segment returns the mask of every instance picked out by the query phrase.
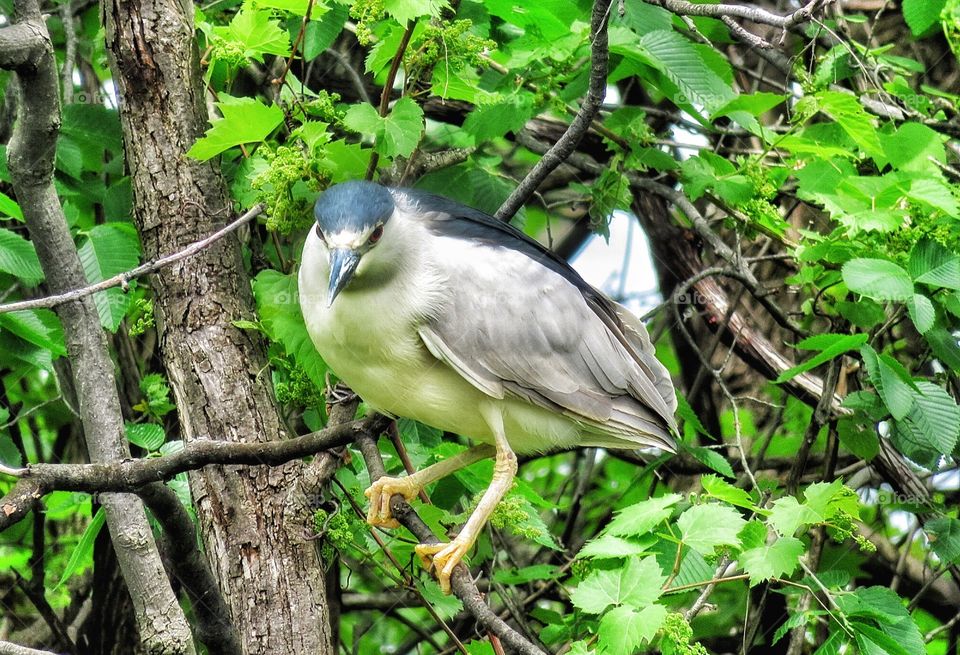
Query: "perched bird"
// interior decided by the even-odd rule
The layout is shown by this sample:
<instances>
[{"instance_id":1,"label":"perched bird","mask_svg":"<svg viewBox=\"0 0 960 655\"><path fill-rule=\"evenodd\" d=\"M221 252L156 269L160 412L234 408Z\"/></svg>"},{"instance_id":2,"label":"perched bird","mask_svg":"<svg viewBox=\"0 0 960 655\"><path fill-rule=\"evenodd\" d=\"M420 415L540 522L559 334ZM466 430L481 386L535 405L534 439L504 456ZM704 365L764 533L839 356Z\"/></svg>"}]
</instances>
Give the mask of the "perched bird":
<instances>
[{"instance_id":1,"label":"perched bird","mask_svg":"<svg viewBox=\"0 0 960 655\"><path fill-rule=\"evenodd\" d=\"M516 453L539 453L584 446L632 449L651 446L674 450L676 398L670 376L656 357L645 327L637 318L585 282L567 263L518 230L482 212L442 197L410 189L388 188L372 182L351 181L326 189L315 204L316 224L305 242L299 274L300 303L310 338L329 367L372 407L385 414L410 418L482 443L404 478L380 478L365 492L370 501L369 524L397 528L388 504L393 493L411 499L427 485L481 459L495 456L493 480L465 525L450 543L418 546L417 552L427 565L431 563L445 592L453 569L472 546L495 507L510 488L517 469Z\"/></svg>"}]
</instances>

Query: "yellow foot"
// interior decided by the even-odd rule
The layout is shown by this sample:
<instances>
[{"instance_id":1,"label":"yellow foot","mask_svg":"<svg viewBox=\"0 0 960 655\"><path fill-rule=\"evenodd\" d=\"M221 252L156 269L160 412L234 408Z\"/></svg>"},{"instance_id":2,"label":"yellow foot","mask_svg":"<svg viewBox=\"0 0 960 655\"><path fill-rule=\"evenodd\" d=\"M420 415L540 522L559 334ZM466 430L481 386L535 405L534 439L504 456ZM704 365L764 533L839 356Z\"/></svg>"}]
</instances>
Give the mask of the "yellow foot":
<instances>
[{"instance_id":1,"label":"yellow foot","mask_svg":"<svg viewBox=\"0 0 960 655\"><path fill-rule=\"evenodd\" d=\"M399 494L409 501L419 493L420 488L405 478L393 478L384 476L380 478L371 485L364 493L370 502L367 518L367 523L375 527L392 528L400 527L398 521L392 517L390 506L390 499L395 494Z\"/></svg>"},{"instance_id":2,"label":"yellow foot","mask_svg":"<svg viewBox=\"0 0 960 655\"><path fill-rule=\"evenodd\" d=\"M451 590L450 583L450 578L455 567L463 558L472 546L471 542L457 537L450 543L422 544L415 547L416 552L427 569L433 568L443 593L449 594Z\"/></svg>"}]
</instances>

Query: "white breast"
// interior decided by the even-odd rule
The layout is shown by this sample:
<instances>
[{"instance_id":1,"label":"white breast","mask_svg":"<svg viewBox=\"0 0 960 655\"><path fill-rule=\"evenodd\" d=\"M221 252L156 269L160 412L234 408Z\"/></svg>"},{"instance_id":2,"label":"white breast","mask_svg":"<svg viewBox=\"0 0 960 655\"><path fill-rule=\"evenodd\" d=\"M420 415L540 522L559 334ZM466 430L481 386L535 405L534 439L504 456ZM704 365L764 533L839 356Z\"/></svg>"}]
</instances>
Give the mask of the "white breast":
<instances>
[{"instance_id":1,"label":"white breast","mask_svg":"<svg viewBox=\"0 0 960 655\"><path fill-rule=\"evenodd\" d=\"M404 267L378 284L348 284L328 309L327 304L329 269L326 248L312 230L305 243L299 276L300 301L309 335L327 365L373 408L392 415L411 418L440 429L462 434L492 444L494 436L480 412L481 401L494 402L501 410L509 442L516 452L533 452L572 447L583 439L582 428L569 418L513 397L495 401L429 352L417 333L426 312L440 303L448 282L432 267L407 255ZM425 261L453 266L456 259L469 255L469 245L419 234L422 226L406 224L388 237L420 239L413 248L410 243L391 243L404 253L421 253ZM444 250L425 253L421 248L426 242ZM602 440L588 439L592 445L605 445ZM356 275L364 274L362 261ZM389 245L385 236L379 248ZM495 267L486 273L496 277ZM391 221L402 217L398 211ZM510 284L498 279L497 284Z\"/></svg>"},{"instance_id":2,"label":"white breast","mask_svg":"<svg viewBox=\"0 0 960 655\"><path fill-rule=\"evenodd\" d=\"M392 415L409 417L441 429L459 432L482 440L493 439L476 408L482 394L447 366L430 355L416 333L424 318L423 310L437 302L436 291L443 288L435 272L412 261L381 285L348 285L327 308L329 268L326 249L312 230L304 247L299 277L300 300L308 333L327 365L371 406Z\"/></svg>"}]
</instances>

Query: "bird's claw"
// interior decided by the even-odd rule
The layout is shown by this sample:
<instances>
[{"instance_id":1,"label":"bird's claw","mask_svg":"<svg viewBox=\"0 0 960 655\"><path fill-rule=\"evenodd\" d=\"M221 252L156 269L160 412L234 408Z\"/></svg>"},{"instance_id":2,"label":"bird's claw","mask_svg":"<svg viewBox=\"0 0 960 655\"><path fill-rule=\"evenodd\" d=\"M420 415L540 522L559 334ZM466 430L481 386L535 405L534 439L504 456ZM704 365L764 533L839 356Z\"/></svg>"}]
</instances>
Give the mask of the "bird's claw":
<instances>
[{"instance_id":1,"label":"bird's claw","mask_svg":"<svg viewBox=\"0 0 960 655\"><path fill-rule=\"evenodd\" d=\"M456 565L460 563L469 550L472 544L468 541L458 537L449 543L423 544L415 546L415 552L419 556L424 567L429 570L433 568L439 584L444 594L449 594L451 590L450 579Z\"/></svg>"},{"instance_id":2,"label":"bird's claw","mask_svg":"<svg viewBox=\"0 0 960 655\"><path fill-rule=\"evenodd\" d=\"M419 487L412 483L406 478L393 478L384 476L375 481L364 493L370 502L367 518L367 522L370 526L394 529L400 526L399 522L393 517L390 507L390 501L393 495L399 494L409 501L419 493Z\"/></svg>"}]
</instances>

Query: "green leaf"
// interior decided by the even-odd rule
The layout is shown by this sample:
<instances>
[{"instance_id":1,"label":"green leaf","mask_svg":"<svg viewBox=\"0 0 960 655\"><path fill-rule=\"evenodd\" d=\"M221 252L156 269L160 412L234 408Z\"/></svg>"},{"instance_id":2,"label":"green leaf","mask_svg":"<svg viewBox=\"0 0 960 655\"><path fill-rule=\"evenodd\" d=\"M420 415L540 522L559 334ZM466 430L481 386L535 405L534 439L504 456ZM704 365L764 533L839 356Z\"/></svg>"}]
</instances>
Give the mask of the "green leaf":
<instances>
[{"instance_id":1,"label":"green leaf","mask_svg":"<svg viewBox=\"0 0 960 655\"><path fill-rule=\"evenodd\" d=\"M304 35L303 56L305 61L310 61L316 58L331 46L341 32L349 16L349 9L346 5L335 3L330 11L324 13L320 20L312 20L305 26Z\"/></svg>"},{"instance_id":2,"label":"green leaf","mask_svg":"<svg viewBox=\"0 0 960 655\"><path fill-rule=\"evenodd\" d=\"M723 456L711 448L696 446L683 446L683 449L687 451L698 461L713 470L731 479L736 477L730 464Z\"/></svg>"},{"instance_id":3,"label":"green leaf","mask_svg":"<svg viewBox=\"0 0 960 655\"><path fill-rule=\"evenodd\" d=\"M677 416L683 420L685 432L689 426L696 434L700 434L715 442L716 438L709 433L683 394L678 390L676 390L677 408Z\"/></svg>"},{"instance_id":4,"label":"green leaf","mask_svg":"<svg viewBox=\"0 0 960 655\"><path fill-rule=\"evenodd\" d=\"M654 603L638 611L631 607L623 606L615 608L603 616L600 622L598 632L598 643L602 653L613 655L622 655L635 652L653 639L667 615L667 608Z\"/></svg>"},{"instance_id":5,"label":"green leaf","mask_svg":"<svg viewBox=\"0 0 960 655\"><path fill-rule=\"evenodd\" d=\"M86 102L65 105L63 109L63 122L58 144L57 161L58 168L75 178L80 179L84 172L98 172L103 170L106 159L105 152L118 157L122 152L122 138L118 113L98 103Z\"/></svg>"},{"instance_id":6,"label":"green leaf","mask_svg":"<svg viewBox=\"0 0 960 655\"><path fill-rule=\"evenodd\" d=\"M692 200L699 199L707 190L712 191L729 203L735 206L745 203L754 196L754 185L746 176L739 174L730 162L707 151L703 151L698 155L687 159L681 164L682 180L686 191Z\"/></svg>"},{"instance_id":7,"label":"green leaf","mask_svg":"<svg viewBox=\"0 0 960 655\"><path fill-rule=\"evenodd\" d=\"M863 329L870 329L880 324L885 320L886 316L884 309L882 305L868 298L862 297L858 300L853 302L849 301L842 301L837 303L837 307L842 317L849 321L854 325Z\"/></svg>"},{"instance_id":8,"label":"green leaf","mask_svg":"<svg viewBox=\"0 0 960 655\"><path fill-rule=\"evenodd\" d=\"M912 410L915 400L915 392L918 392L918 387L900 363L887 355L879 355L868 345L864 345L860 351L868 372L869 379L876 388L881 398L893 417L898 420L903 418Z\"/></svg>"},{"instance_id":9,"label":"green leaf","mask_svg":"<svg viewBox=\"0 0 960 655\"><path fill-rule=\"evenodd\" d=\"M800 558L805 550L803 543L794 537L781 537L771 544L746 550L737 558L743 568L750 576L750 585L752 586L766 580L788 576L794 572L799 565Z\"/></svg>"},{"instance_id":10,"label":"green leaf","mask_svg":"<svg viewBox=\"0 0 960 655\"><path fill-rule=\"evenodd\" d=\"M902 0L902 10L904 19L915 37L926 36L940 26L940 17L947 0Z\"/></svg>"},{"instance_id":11,"label":"green leaf","mask_svg":"<svg viewBox=\"0 0 960 655\"><path fill-rule=\"evenodd\" d=\"M875 428L873 424L851 416L840 417L837 426L838 436L842 445L854 455L869 462L879 453L879 439Z\"/></svg>"},{"instance_id":12,"label":"green leaf","mask_svg":"<svg viewBox=\"0 0 960 655\"><path fill-rule=\"evenodd\" d=\"M298 16L305 17L309 8L311 20L315 21L319 19L331 9L322 2L318 0L314 0L311 7L311 0L253 0L252 5L257 8L267 8L292 13Z\"/></svg>"},{"instance_id":13,"label":"green leaf","mask_svg":"<svg viewBox=\"0 0 960 655\"><path fill-rule=\"evenodd\" d=\"M705 504L692 506L681 515L676 523L680 530L683 543L703 555L711 555L717 546L735 546L739 543L738 534L746 523L737 511L730 507L717 504Z\"/></svg>"},{"instance_id":14,"label":"green leaf","mask_svg":"<svg viewBox=\"0 0 960 655\"><path fill-rule=\"evenodd\" d=\"M202 161L207 160L239 144L263 142L283 121L283 110L277 105L268 106L252 98L235 98L221 92L219 96L220 102L215 103L224 117L211 121L213 126L190 149L186 155Z\"/></svg>"},{"instance_id":15,"label":"green leaf","mask_svg":"<svg viewBox=\"0 0 960 655\"><path fill-rule=\"evenodd\" d=\"M797 344L797 348L808 350L821 350L818 354L808 360L781 373L774 382L781 383L791 379L802 372L808 371L849 351L861 347L868 339L870 335L863 333L849 335L828 333L813 336L803 340Z\"/></svg>"},{"instance_id":16,"label":"green leaf","mask_svg":"<svg viewBox=\"0 0 960 655\"><path fill-rule=\"evenodd\" d=\"M326 385L325 377L327 368L308 335L300 308L296 274L284 275L277 271L268 269L260 272L253 282L253 290L262 324L271 339L280 343L284 349L305 372L318 389L324 389Z\"/></svg>"},{"instance_id":17,"label":"green leaf","mask_svg":"<svg viewBox=\"0 0 960 655\"><path fill-rule=\"evenodd\" d=\"M494 579L498 582L511 585L524 584L534 581L541 580L552 580L556 578L559 570L559 566L548 564L537 564L515 569L499 569L494 572Z\"/></svg>"},{"instance_id":18,"label":"green leaf","mask_svg":"<svg viewBox=\"0 0 960 655\"><path fill-rule=\"evenodd\" d=\"M621 536L639 536L650 532L660 523L670 517L673 511L673 506L683 498L677 494L667 494L660 497L648 499L622 509L617 512L614 518L608 525L605 531L608 535Z\"/></svg>"},{"instance_id":19,"label":"green leaf","mask_svg":"<svg viewBox=\"0 0 960 655\"><path fill-rule=\"evenodd\" d=\"M271 54L283 57L290 55L291 50L289 33L281 27L280 21L271 19L271 12L252 9L244 6L234 17L228 26L214 27L212 32L227 41L240 47L244 56L263 63L265 54Z\"/></svg>"},{"instance_id":20,"label":"green leaf","mask_svg":"<svg viewBox=\"0 0 960 655\"><path fill-rule=\"evenodd\" d=\"M388 14L394 17L401 25L405 26L409 20L423 16L437 17L443 9L449 8L449 4L444 0L384 0L383 4Z\"/></svg>"},{"instance_id":21,"label":"green leaf","mask_svg":"<svg viewBox=\"0 0 960 655\"><path fill-rule=\"evenodd\" d=\"M942 163L946 163L946 158L943 138L938 132L919 122L904 122L893 134L888 135L884 134L880 135L886 157L894 168L926 174L940 175L939 170L930 160L931 158Z\"/></svg>"},{"instance_id":22,"label":"green leaf","mask_svg":"<svg viewBox=\"0 0 960 655\"><path fill-rule=\"evenodd\" d=\"M927 534L931 547L944 565L950 565L960 561L960 520L949 517L942 517L927 522L924 529Z\"/></svg>"},{"instance_id":23,"label":"green leaf","mask_svg":"<svg viewBox=\"0 0 960 655\"><path fill-rule=\"evenodd\" d=\"M157 451L164 444L166 437L162 426L152 423L125 423L125 432L127 440L131 443L144 449L150 452Z\"/></svg>"},{"instance_id":24,"label":"green leaf","mask_svg":"<svg viewBox=\"0 0 960 655\"><path fill-rule=\"evenodd\" d=\"M467 116L462 128L474 138L474 143L479 144L504 135L511 132L518 132L533 115L535 108L532 95L528 94L512 94L498 100L497 102L477 105Z\"/></svg>"},{"instance_id":25,"label":"green leaf","mask_svg":"<svg viewBox=\"0 0 960 655\"><path fill-rule=\"evenodd\" d=\"M859 509L859 500L855 492L843 484L841 480L835 480L829 483L825 482L819 482L809 485L804 491L805 504L827 521L834 519L838 514L845 513L854 517L858 515Z\"/></svg>"},{"instance_id":26,"label":"green leaf","mask_svg":"<svg viewBox=\"0 0 960 655\"><path fill-rule=\"evenodd\" d=\"M432 579L419 579L416 583L425 600L435 609L442 619L449 620L459 614L463 609L463 605L461 600L452 594L445 594L441 589L438 583Z\"/></svg>"},{"instance_id":27,"label":"green leaf","mask_svg":"<svg viewBox=\"0 0 960 655\"><path fill-rule=\"evenodd\" d=\"M913 296L913 283L907 271L892 262L880 259L859 258L850 260L842 266L842 275L845 283L850 290L865 296L879 300L892 301L903 301Z\"/></svg>"},{"instance_id":28,"label":"green leaf","mask_svg":"<svg viewBox=\"0 0 960 655\"><path fill-rule=\"evenodd\" d=\"M856 632L869 635L871 641L884 647L881 651L871 650L865 651L871 655L878 652L913 655L919 653L923 653L925 649L922 635L899 595L884 586L859 587L853 594L840 594L835 597L835 601L840 611L850 618L863 617L851 622ZM875 623L880 629L866 623L868 621Z\"/></svg>"},{"instance_id":29,"label":"green leaf","mask_svg":"<svg viewBox=\"0 0 960 655\"><path fill-rule=\"evenodd\" d=\"M701 484L708 495L722 501L753 511L757 509L750 495L743 489L736 487L714 475L706 475L701 477Z\"/></svg>"},{"instance_id":30,"label":"green leaf","mask_svg":"<svg viewBox=\"0 0 960 655\"><path fill-rule=\"evenodd\" d=\"M130 223L108 223L92 227L86 239L79 247L78 252L87 280L91 283L99 282L136 267L140 259L140 243L135 229ZM118 287L94 294L94 300L102 326L112 332L116 331L132 301L132 296Z\"/></svg>"},{"instance_id":31,"label":"green leaf","mask_svg":"<svg viewBox=\"0 0 960 655\"><path fill-rule=\"evenodd\" d=\"M586 559L612 559L643 555L649 551L646 545L608 534L604 534L589 541L577 554L577 558Z\"/></svg>"},{"instance_id":32,"label":"green leaf","mask_svg":"<svg viewBox=\"0 0 960 655\"><path fill-rule=\"evenodd\" d=\"M914 294L906 303L909 315L917 330L920 334L924 334L934 327L936 317L936 313L932 302L927 296L920 294Z\"/></svg>"},{"instance_id":33,"label":"green leaf","mask_svg":"<svg viewBox=\"0 0 960 655\"><path fill-rule=\"evenodd\" d=\"M67 354L62 327L58 318L51 310L45 309L37 310L24 310L0 314L0 327L6 330L27 342L50 352L54 359Z\"/></svg>"},{"instance_id":34,"label":"green leaf","mask_svg":"<svg viewBox=\"0 0 960 655\"><path fill-rule=\"evenodd\" d=\"M599 614L611 606L626 606L641 608L650 605L660 597L662 586L666 579L653 555L642 559L632 558L622 567L611 570L595 570L571 592L570 597L574 606L590 614Z\"/></svg>"},{"instance_id":35,"label":"green leaf","mask_svg":"<svg viewBox=\"0 0 960 655\"><path fill-rule=\"evenodd\" d=\"M854 631L859 651L865 655L915 655L924 651L910 651L905 648L894 639L872 625L857 620L850 623Z\"/></svg>"},{"instance_id":36,"label":"green leaf","mask_svg":"<svg viewBox=\"0 0 960 655\"><path fill-rule=\"evenodd\" d=\"M792 537L801 526L822 522L825 518L806 504L801 504L794 496L786 496L775 501L771 509L768 519L769 523L784 537Z\"/></svg>"},{"instance_id":37,"label":"green leaf","mask_svg":"<svg viewBox=\"0 0 960 655\"><path fill-rule=\"evenodd\" d=\"M820 91L815 98L818 109L835 120L853 141L862 148L867 155L874 158L883 156L883 151L878 135L875 119L865 111L858 98L854 95L837 91Z\"/></svg>"},{"instance_id":38,"label":"green leaf","mask_svg":"<svg viewBox=\"0 0 960 655\"><path fill-rule=\"evenodd\" d=\"M571 37L571 27L575 20L589 21L589 17L578 4L567 0L544 0L534 3L517 4L516 0L488 0L483 4L491 14L503 18L506 22L524 28L530 38L545 47L549 47L556 41ZM574 35L577 42L581 40Z\"/></svg>"},{"instance_id":39,"label":"green leaf","mask_svg":"<svg viewBox=\"0 0 960 655\"><path fill-rule=\"evenodd\" d=\"M624 13L621 19L614 13L612 21L622 20L624 24L640 35L657 30L672 30L672 14L662 8L653 6L642 0L625 0L624 7Z\"/></svg>"},{"instance_id":40,"label":"green leaf","mask_svg":"<svg viewBox=\"0 0 960 655\"><path fill-rule=\"evenodd\" d=\"M677 105L695 105L702 106L709 112L724 105L735 98L732 88L713 68L719 55L714 50L698 48L688 39L671 29L649 32L640 38L638 44L643 54L648 58L648 62L657 68L680 91L671 97ZM725 76L729 69L729 65L721 58L721 67L726 66Z\"/></svg>"},{"instance_id":41,"label":"green leaf","mask_svg":"<svg viewBox=\"0 0 960 655\"><path fill-rule=\"evenodd\" d=\"M53 590L59 589L65 583L80 569L88 567L92 564L93 547L95 540L105 521L105 510L100 507L84 531L76 547L71 554L61 578L55 586Z\"/></svg>"},{"instance_id":42,"label":"green leaf","mask_svg":"<svg viewBox=\"0 0 960 655\"><path fill-rule=\"evenodd\" d=\"M471 159L466 162L429 173L416 182L415 187L453 198L468 206L482 210L492 215L515 188L515 184Z\"/></svg>"},{"instance_id":43,"label":"green leaf","mask_svg":"<svg viewBox=\"0 0 960 655\"><path fill-rule=\"evenodd\" d=\"M948 330L942 327L937 326L927 332L924 336L938 360L943 364L956 372L960 372L960 347L956 336Z\"/></svg>"},{"instance_id":44,"label":"green leaf","mask_svg":"<svg viewBox=\"0 0 960 655\"><path fill-rule=\"evenodd\" d=\"M349 180L361 178L365 175L373 150L369 148L364 148L359 144L352 144L340 139L327 143L320 154L318 166L330 175L332 183L337 183Z\"/></svg>"},{"instance_id":45,"label":"green leaf","mask_svg":"<svg viewBox=\"0 0 960 655\"><path fill-rule=\"evenodd\" d=\"M945 456L953 452L960 434L960 409L949 393L934 383L926 381L919 381L915 383L921 392L913 394L915 401L911 410L904 418L914 436L922 438L922 442Z\"/></svg>"},{"instance_id":46,"label":"green leaf","mask_svg":"<svg viewBox=\"0 0 960 655\"><path fill-rule=\"evenodd\" d=\"M374 136L376 143L375 149L382 154L389 157L410 155L419 143L423 127L423 112L417 103L408 97L403 97L397 101L387 117L381 117L373 106L367 103L361 103L350 106L343 119L344 126L355 132Z\"/></svg>"},{"instance_id":47,"label":"green leaf","mask_svg":"<svg viewBox=\"0 0 960 655\"><path fill-rule=\"evenodd\" d=\"M28 286L36 286L44 277L33 243L13 231L0 227L0 272L7 273L16 277Z\"/></svg>"},{"instance_id":48,"label":"green leaf","mask_svg":"<svg viewBox=\"0 0 960 655\"><path fill-rule=\"evenodd\" d=\"M906 184L905 197L921 205L921 209L925 206L953 217L960 215L960 208L949 185L943 180L937 177L930 177L929 174L913 173L908 176L904 174L899 175Z\"/></svg>"},{"instance_id":49,"label":"green leaf","mask_svg":"<svg viewBox=\"0 0 960 655\"><path fill-rule=\"evenodd\" d=\"M915 245L911 252L908 268L910 275L914 281L936 287L947 288L956 290L960 289L960 257L932 239L924 238Z\"/></svg>"},{"instance_id":50,"label":"green leaf","mask_svg":"<svg viewBox=\"0 0 960 655\"><path fill-rule=\"evenodd\" d=\"M23 215L18 203L4 193L0 192L0 215L11 217L21 222L25 221Z\"/></svg>"},{"instance_id":51,"label":"green leaf","mask_svg":"<svg viewBox=\"0 0 960 655\"><path fill-rule=\"evenodd\" d=\"M766 524L756 519L752 519L746 523L738 535L741 547L745 550L762 546L766 543L768 532Z\"/></svg>"}]
</instances>

